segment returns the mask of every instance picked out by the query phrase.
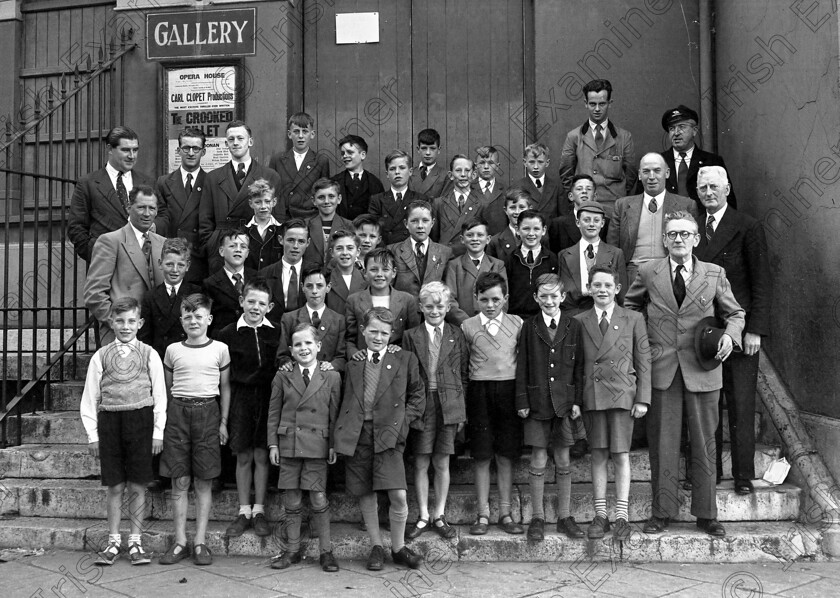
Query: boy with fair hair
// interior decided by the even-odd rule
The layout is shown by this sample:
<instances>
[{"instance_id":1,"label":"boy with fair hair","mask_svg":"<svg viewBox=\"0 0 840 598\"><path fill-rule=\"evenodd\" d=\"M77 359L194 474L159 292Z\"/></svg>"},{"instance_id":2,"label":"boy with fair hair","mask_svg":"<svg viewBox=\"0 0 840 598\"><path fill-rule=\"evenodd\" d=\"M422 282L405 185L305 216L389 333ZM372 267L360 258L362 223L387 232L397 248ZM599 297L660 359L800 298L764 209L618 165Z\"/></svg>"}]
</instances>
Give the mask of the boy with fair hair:
<instances>
[{"instance_id":1,"label":"boy with fair hair","mask_svg":"<svg viewBox=\"0 0 840 598\"><path fill-rule=\"evenodd\" d=\"M526 176L512 183L512 187L520 187L529 193L533 199L533 208L543 214L547 221L572 210L568 201L561 201L562 186L558 180L545 174L550 164L550 150L545 144L535 143L525 147L523 160Z\"/></svg>"},{"instance_id":2,"label":"boy with fair hair","mask_svg":"<svg viewBox=\"0 0 840 598\"><path fill-rule=\"evenodd\" d=\"M474 218L481 218L484 208L480 192L471 186L474 180L474 164L466 155L458 154L451 159L449 176L453 185L447 193L434 199L433 206L434 229L431 236L441 244L449 247L455 256L461 256L466 250L461 241L460 234L463 223Z\"/></svg>"},{"instance_id":3,"label":"boy with fair hair","mask_svg":"<svg viewBox=\"0 0 840 598\"><path fill-rule=\"evenodd\" d=\"M481 194L484 211L484 218L487 223L490 235L496 234L504 230L508 223L507 216L504 211L505 201L505 186L497 179L500 169L500 156L498 150L492 145L478 147L475 151L476 155L474 163L478 178L474 185Z\"/></svg>"},{"instance_id":4,"label":"boy with fair hair","mask_svg":"<svg viewBox=\"0 0 840 598\"><path fill-rule=\"evenodd\" d=\"M245 228L249 237L249 251L245 264L249 267L257 271L278 261L282 255L282 240L279 235L281 223L272 215L277 202L275 190L266 179L260 178L248 186L248 202L254 213L253 217L248 223Z\"/></svg>"}]
</instances>

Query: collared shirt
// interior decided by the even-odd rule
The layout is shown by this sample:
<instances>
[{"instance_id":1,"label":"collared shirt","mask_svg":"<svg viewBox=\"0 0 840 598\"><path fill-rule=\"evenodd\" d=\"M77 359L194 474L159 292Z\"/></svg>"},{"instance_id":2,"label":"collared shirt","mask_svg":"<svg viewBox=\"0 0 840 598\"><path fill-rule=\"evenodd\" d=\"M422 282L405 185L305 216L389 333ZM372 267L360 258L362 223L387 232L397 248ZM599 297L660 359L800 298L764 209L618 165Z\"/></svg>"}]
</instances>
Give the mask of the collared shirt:
<instances>
[{"instance_id":1,"label":"collared shirt","mask_svg":"<svg viewBox=\"0 0 840 598\"><path fill-rule=\"evenodd\" d=\"M300 170L303 162L308 152L300 153L293 149L293 154L297 170Z\"/></svg>"},{"instance_id":2,"label":"collared shirt","mask_svg":"<svg viewBox=\"0 0 840 598\"><path fill-rule=\"evenodd\" d=\"M489 333L494 336L496 335L501 328L502 324L502 315L498 316L495 318L491 319L484 315L483 313L479 312L479 317L482 327Z\"/></svg>"},{"instance_id":3,"label":"collared shirt","mask_svg":"<svg viewBox=\"0 0 840 598\"><path fill-rule=\"evenodd\" d=\"M401 194L402 199L405 199L406 194L408 190L408 186L401 188L403 189L397 189L392 186L391 186L390 190L395 199L397 194Z\"/></svg>"},{"instance_id":4,"label":"collared shirt","mask_svg":"<svg viewBox=\"0 0 840 598\"><path fill-rule=\"evenodd\" d=\"M168 295L173 293L173 289L176 296L178 292L182 283L180 282L174 286L167 283L165 283L165 285L166 291Z\"/></svg>"},{"instance_id":5,"label":"collared shirt","mask_svg":"<svg viewBox=\"0 0 840 598\"><path fill-rule=\"evenodd\" d=\"M421 163L421 167L425 166L427 175L427 177L436 166L436 163L426 166L425 165Z\"/></svg>"},{"instance_id":6,"label":"collared shirt","mask_svg":"<svg viewBox=\"0 0 840 598\"><path fill-rule=\"evenodd\" d=\"M281 259L282 269L282 284L284 295L284 297L288 297L288 290L291 274L291 267L294 265L299 285L301 281L303 259L294 264L289 264L285 259Z\"/></svg>"},{"instance_id":7,"label":"collared shirt","mask_svg":"<svg viewBox=\"0 0 840 598\"><path fill-rule=\"evenodd\" d=\"M676 275L676 268L680 265L684 266L683 267L681 274L686 283L688 282L693 270L693 259L689 259L683 264L679 264L669 257L670 269L670 276L672 283Z\"/></svg>"},{"instance_id":8,"label":"collared shirt","mask_svg":"<svg viewBox=\"0 0 840 598\"><path fill-rule=\"evenodd\" d=\"M238 172L238 164L243 164L246 173L249 172L252 161L250 154L240 161L235 158L231 156L231 164L232 162L234 172Z\"/></svg>"},{"instance_id":9,"label":"collared shirt","mask_svg":"<svg viewBox=\"0 0 840 598\"><path fill-rule=\"evenodd\" d=\"M495 187L495 178L489 180L479 179L479 183L480 189L482 193L492 193Z\"/></svg>"},{"instance_id":10,"label":"collared shirt","mask_svg":"<svg viewBox=\"0 0 840 598\"><path fill-rule=\"evenodd\" d=\"M474 257L468 253L466 255L467 258L472 261L474 260L478 260L479 264L475 268L480 268L482 262L485 256L485 252L482 252L480 256L476 257Z\"/></svg>"},{"instance_id":11,"label":"collared shirt","mask_svg":"<svg viewBox=\"0 0 840 598\"><path fill-rule=\"evenodd\" d=\"M703 230L700 231L700 234L705 234L705 226L709 216L713 216L714 218L712 225L713 230L716 231L723 217L728 206L728 203L721 208L713 214L707 214L706 218L706 222L702 223Z\"/></svg>"},{"instance_id":12,"label":"collared shirt","mask_svg":"<svg viewBox=\"0 0 840 598\"><path fill-rule=\"evenodd\" d=\"M518 229L516 227L512 226L509 223L509 228L515 240L518 241L520 240L519 237Z\"/></svg>"},{"instance_id":13,"label":"collared shirt","mask_svg":"<svg viewBox=\"0 0 840 598\"><path fill-rule=\"evenodd\" d=\"M226 266L223 268L225 273L229 279L232 285L236 286L236 281L233 277L233 275L239 273L242 277L241 281L244 286L245 281L244 270L244 266L240 267L239 269L234 272L230 271Z\"/></svg>"},{"instance_id":14,"label":"collared shirt","mask_svg":"<svg viewBox=\"0 0 840 598\"><path fill-rule=\"evenodd\" d=\"M579 261L581 276L580 287L583 291L583 295L590 295L587 286L589 279L589 275L587 263L585 255L586 250L590 243L582 238L579 242ZM593 259L597 259L597 255L599 250L600 238L596 238L596 240L591 243L593 247L594 257Z\"/></svg>"},{"instance_id":15,"label":"collared shirt","mask_svg":"<svg viewBox=\"0 0 840 598\"><path fill-rule=\"evenodd\" d=\"M256 226L260 236L263 237L265 232L269 226L281 227L281 224L273 217L275 216L271 215L269 220L265 223L261 223L257 221L255 216L251 218L247 225L247 227Z\"/></svg>"},{"instance_id":16,"label":"collared shirt","mask_svg":"<svg viewBox=\"0 0 840 598\"><path fill-rule=\"evenodd\" d=\"M428 256L428 252L430 243L430 239L427 237L425 241L419 243L423 246L423 250L424 256ZM412 249L416 256L417 250L417 245L418 241L415 241L412 237L411 241L412 245Z\"/></svg>"},{"instance_id":17,"label":"collared shirt","mask_svg":"<svg viewBox=\"0 0 840 598\"><path fill-rule=\"evenodd\" d=\"M322 305L318 310L313 310L307 303L306 308L309 314L310 322L314 321L316 314L319 320L323 317L323 315L326 307Z\"/></svg>"},{"instance_id":18,"label":"collared shirt","mask_svg":"<svg viewBox=\"0 0 840 598\"><path fill-rule=\"evenodd\" d=\"M434 332L435 328L439 328L442 338L442 333L443 323L439 324L436 326L431 325L427 322L424 322L424 326L425 326L430 339L430 340L434 338Z\"/></svg>"},{"instance_id":19,"label":"collared shirt","mask_svg":"<svg viewBox=\"0 0 840 598\"><path fill-rule=\"evenodd\" d=\"M373 360L373 355L375 352L370 349L368 347L367 352L367 361L372 362ZM385 349L382 350L375 353L379 353L379 362L381 363L382 360L386 351Z\"/></svg>"},{"instance_id":20,"label":"collared shirt","mask_svg":"<svg viewBox=\"0 0 840 598\"><path fill-rule=\"evenodd\" d=\"M267 318L263 318L261 322L257 326L253 326L246 321L244 314L238 318L236 325L237 330L238 330L244 327L250 327L256 329L260 327L265 326L271 328L275 328L271 322Z\"/></svg>"},{"instance_id":21,"label":"collared shirt","mask_svg":"<svg viewBox=\"0 0 840 598\"><path fill-rule=\"evenodd\" d=\"M539 243L536 248L532 249L527 248L521 244L519 246L523 260L527 263L528 256L528 252L531 251L533 255L535 265L541 253L542 245L543 244Z\"/></svg>"},{"instance_id":22,"label":"collared shirt","mask_svg":"<svg viewBox=\"0 0 840 598\"><path fill-rule=\"evenodd\" d=\"M558 325L559 326L562 310L558 310L558 312L553 316L548 316L545 312L541 311L542 318L547 328L551 328L551 321L554 320L556 329Z\"/></svg>"},{"instance_id":23,"label":"collared shirt","mask_svg":"<svg viewBox=\"0 0 840 598\"><path fill-rule=\"evenodd\" d=\"M107 163L105 168L114 189L116 190L117 186L117 177L120 172L109 163ZM133 189L133 179L131 171L125 171L122 178L127 193Z\"/></svg>"},{"instance_id":24,"label":"collared shirt","mask_svg":"<svg viewBox=\"0 0 840 598\"><path fill-rule=\"evenodd\" d=\"M694 148L694 144L692 147L684 151L685 155L686 165L687 169L691 164L691 160ZM674 157L675 168L678 170L681 162L683 158L680 156L680 152L677 150L672 148Z\"/></svg>"},{"instance_id":25,"label":"collared shirt","mask_svg":"<svg viewBox=\"0 0 840 598\"><path fill-rule=\"evenodd\" d=\"M144 239L143 237L144 233L142 232L133 225L129 219L129 224L138 242L138 246L142 248L144 243Z\"/></svg>"},{"instance_id":26,"label":"collared shirt","mask_svg":"<svg viewBox=\"0 0 840 598\"><path fill-rule=\"evenodd\" d=\"M305 372L311 382L311 380L316 366L304 367L299 365L298 363L298 367L302 376L304 376L304 372Z\"/></svg>"},{"instance_id":27,"label":"collared shirt","mask_svg":"<svg viewBox=\"0 0 840 598\"><path fill-rule=\"evenodd\" d=\"M615 305L614 300L605 310L600 308L596 306L595 309L598 323L600 323L602 316L606 311L608 323L612 321Z\"/></svg>"},{"instance_id":28,"label":"collared shirt","mask_svg":"<svg viewBox=\"0 0 840 598\"><path fill-rule=\"evenodd\" d=\"M181 175L182 183L186 188L187 176L188 174L192 175L192 179L191 184L195 187L196 179L200 170L200 167L194 171L190 172L186 170L182 167L178 167Z\"/></svg>"},{"instance_id":29,"label":"collared shirt","mask_svg":"<svg viewBox=\"0 0 840 598\"><path fill-rule=\"evenodd\" d=\"M604 119L601 123L597 124L590 119L589 120L590 133L594 139L596 132L596 127L601 126L603 127L602 132L603 133L605 140L609 129L608 119Z\"/></svg>"},{"instance_id":30,"label":"collared shirt","mask_svg":"<svg viewBox=\"0 0 840 598\"><path fill-rule=\"evenodd\" d=\"M657 212L662 210L664 202L664 198L666 191L664 190L659 194L655 196L657 204ZM649 211L649 205L652 198L646 191L643 196L643 208Z\"/></svg>"},{"instance_id":31,"label":"collared shirt","mask_svg":"<svg viewBox=\"0 0 840 598\"><path fill-rule=\"evenodd\" d=\"M528 174L529 179L531 180L533 184L539 188L543 187L545 183L545 175L542 176L538 178L536 178ZM537 181L539 181L539 186L537 185Z\"/></svg>"}]
</instances>

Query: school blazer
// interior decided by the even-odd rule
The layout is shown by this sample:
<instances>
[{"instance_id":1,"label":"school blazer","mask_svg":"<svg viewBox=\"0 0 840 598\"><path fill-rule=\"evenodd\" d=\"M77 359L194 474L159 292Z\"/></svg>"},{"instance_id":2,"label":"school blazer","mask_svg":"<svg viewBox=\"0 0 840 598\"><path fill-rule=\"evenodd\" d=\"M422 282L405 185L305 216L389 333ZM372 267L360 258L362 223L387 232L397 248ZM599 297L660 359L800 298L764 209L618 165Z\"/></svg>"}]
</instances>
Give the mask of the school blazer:
<instances>
[{"instance_id":1,"label":"school blazer","mask_svg":"<svg viewBox=\"0 0 840 598\"><path fill-rule=\"evenodd\" d=\"M644 194L620 198L615 204L615 211L607 233L607 243L622 250L628 264L632 261L636 246L644 196ZM689 211L696 219L698 216L695 203L690 198L672 194L666 190L662 207L663 213L663 232L664 230L664 215L677 211ZM655 242L661 243L661 239Z\"/></svg>"},{"instance_id":2,"label":"school blazer","mask_svg":"<svg viewBox=\"0 0 840 598\"><path fill-rule=\"evenodd\" d=\"M573 211L569 213L554 219L549 223L548 228L549 247L554 252L559 254L563 250L572 246L580 240L582 236L576 222L576 215ZM601 231L599 235L602 241L607 242L606 226Z\"/></svg>"},{"instance_id":3,"label":"school blazer","mask_svg":"<svg viewBox=\"0 0 840 598\"><path fill-rule=\"evenodd\" d=\"M319 213L309 219L308 224L309 244L304 253L304 261L316 264L320 267L323 267L324 263L330 259L327 255L327 245L325 242L323 231L323 222ZM331 231L345 230L354 233L354 228L352 222L335 213L331 227Z\"/></svg>"},{"instance_id":4,"label":"school blazer","mask_svg":"<svg viewBox=\"0 0 840 598\"><path fill-rule=\"evenodd\" d=\"M341 376L335 371L321 371L317 362L312 371L308 386L304 384L300 368L295 367L292 372L277 371L273 381L267 423L267 436L268 446L277 446L280 456L292 458L327 459L332 445L332 439L341 399Z\"/></svg>"},{"instance_id":5,"label":"school blazer","mask_svg":"<svg viewBox=\"0 0 840 598\"><path fill-rule=\"evenodd\" d=\"M398 243L408 238L409 233L404 223L407 217L407 208L415 200L431 201L429 197L408 188L405 193L400 203L397 203L391 190L389 189L379 194L373 195L370 200L369 207L369 213L379 219L383 246Z\"/></svg>"},{"instance_id":6,"label":"school blazer","mask_svg":"<svg viewBox=\"0 0 840 598\"><path fill-rule=\"evenodd\" d=\"M186 339L186 334L183 329L180 319L180 306L183 298L195 293L201 293L203 289L197 285L184 281L177 292L175 301L171 304L166 289L166 285L162 283L146 293L142 303L142 315L145 324L138 330L137 338L153 347L162 357L168 345L175 342L179 342Z\"/></svg>"},{"instance_id":7,"label":"school blazer","mask_svg":"<svg viewBox=\"0 0 840 598\"><path fill-rule=\"evenodd\" d=\"M505 204L505 193L507 189L496 178L493 189L488 195L481 192L480 182L474 183L474 189L479 195L483 208L483 217L488 226L488 231L491 236L497 234L508 227L508 217L504 210Z\"/></svg>"},{"instance_id":8,"label":"school blazer","mask_svg":"<svg viewBox=\"0 0 840 598\"><path fill-rule=\"evenodd\" d=\"M511 187L517 187L526 190L530 195L532 199L532 208L542 213L545 217L547 222L556 217L569 212L572 210L570 202L562 196L562 186L559 181L546 174L542 186L539 190L534 184L528 175L512 183Z\"/></svg>"},{"instance_id":9,"label":"school blazer","mask_svg":"<svg viewBox=\"0 0 840 598\"><path fill-rule=\"evenodd\" d=\"M327 296L326 301L327 307L339 314L343 315L345 312L346 302L349 295L367 288L368 284L360 268L354 267L349 288L346 284L344 279L333 260L328 263L327 268L329 270L330 282L330 291Z\"/></svg>"},{"instance_id":10,"label":"school blazer","mask_svg":"<svg viewBox=\"0 0 840 598\"><path fill-rule=\"evenodd\" d=\"M417 297L423 284L434 281L442 281L445 273L446 266L452 257L452 250L447 246L431 241L428 246L424 276L421 282L415 257L414 246L415 242L410 237L401 243L392 245L387 248L394 254L396 261L396 274L393 284L394 288Z\"/></svg>"},{"instance_id":11,"label":"school blazer","mask_svg":"<svg viewBox=\"0 0 840 598\"><path fill-rule=\"evenodd\" d=\"M304 305L306 301L305 295L303 293L303 286L302 273L309 269L317 266L317 265L302 259L296 267L298 279L298 304L287 309L282 277L283 271L282 259L260 270L259 276L264 279L271 290L274 307L268 314L271 319L275 321L281 321L282 315L288 311L292 311Z\"/></svg>"},{"instance_id":12,"label":"school blazer","mask_svg":"<svg viewBox=\"0 0 840 598\"><path fill-rule=\"evenodd\" d=\"M485 253L477 269L467 253L452 260L447 265L444 281L452 292L452 298L450 311L447 315L447 320L459 325L465 320L479 313L475 306L474 286L479 274L487 272L497 272L507 281L507 274L504 262Z\"/></svg>"},{"instance_id":13,"label":"school blazer","mask_svg":"<svg viewBox=\"0 0 840 598\"><path fill-rule=\"evenodd\" d=\"M228 277L226 271L222 268L204 280L203 285L204 291L213 301L212 309L213 321L210 327L210 331L213 338L228 324L236 322L243 312L239 303L239 297L234 286ZM247 267L244 270L243 285L257 276L255 271ZM280 318L270 318L275 322Z\"/></svg>"},{"instance_id":14,"label":"school blazer","mask_svg":"<svg viewBox=\"0 0 840 598\"><path fill-rule=\"evenodd\" d=\"M516 250L520 243L511 230L509 226L502 230L491 238L486 249L487 254L506 263L511 254Z\"/></svg>"},{"instance_id":15,"label":"school blazer","mask_svg":"<svg viewBox=\"0 0 840 598\"><path fill-rule=\"evenodd\" d=\"M360 323L365 312L373 307L372 299L369 289L349 295L345 310L346 336L346 349L348 356L352 358L356 352L367 348L364 338L360 331ZM421 323L417 298L411 294L403 292L392 287L390 298L390 310L394 316L394 320L389 344L401 344L404 331L414 327Z\"/></svg>"},{"instance_id":16,"label":"school blazer","mask_svg":"<svg viewBox=\"0 0 840 598\"><path fill-rule=\"evenodd\" d=\"M167 175L163 175L157 179L156 188L160 202L166 205L167 220L165 230L157 230L159 234L171 238L177 237L184 238L191 243L191 265L185 277L188 282L200 283L207 275L206 255L201 251L201 245L199 237L199 207L201 194L207 174L200 167L194 174L191 194L187 197L179 168Z\"/></svg>"},{"instance_id":17,"label":"school blazer","mask_svg":"<svg viewBox=\"0 0 840 598\"><path fill-rule=\"evenodd\" d=\"M375 453L395 448L405 442L410 427L422 430L426 400L424 383L420 375L417 357L409 351L401 351L392 354L384 351L380 363L381 370L374 400L373 431ZM352 456L355 452L364 421L364 375L366 360L348 362L343 398L334 433L331 437L336 452L343 455Z\"/></svg>"},{"instance_id":18,"label":"school blazer","mask_svg":"<svg viewBox=\"0 0 840 598\"><path fill-rule=\"evenodd\" d=\"M625 307L638 311L646 310L652 365L652 388L663 391L671 385L678 366L681 370L686 389L691 392L709 392L722 388L722 368L718 367L710 371L701 368L695 354L694 341L695 328L702 318L715 315L725 323L725 332L732 338L734 347L740 347L744 323L744 311L735 299L723 268L714 264L703 262L694 257L692 274L686 284L686 296L681 306L678 306L673 292L669 257L642 264L625 298Z\"/></svg>"},{"instance_id":19,"label":"school blazer","mask_svg":"<svg viewBox=\"0 0 840 598\"><path fill-rule=\"evenodd\" d=\"M530 409L529 417L540 421L568 415L573 405L582 405L584 362L583 346L580 341L581 323L561 312L555 336L552 341L541 312L525 320L519 337L516 376L516 410Z\"/></svg>"},{"instance_id":20,"label":"school blazer","mask_svg":"<svg viewBox=\"0 0 840 598\"><path fill-rule=\"evenodd\" d=\"M249 238L249 250L245 265L258 271L278 261L282 258L283 250L283 240L278 226L270 225L266 228L264 238L260 235L257 224L245 227Z\"/></svg>"},{"instance_id":21,"label":"school blazer","mask_svg":"<svg viewBox=\"0 0 840 598\"><path fill-rule=\"evenodd\" d=\"M312 187L319 178L330 178L329 160L324 154L318 154L310 148L307 152L298 171L294 156L294 149L274 154L269 161L269 167L277 172L280 178L280 186L277 190L278 202L282 199L287 206L291 218L309 218L318 214L312 200Z\"/></svg>"},{"instance_id":22,"label":"school blazer","mask_svg":"<svg viewBox=\"0 0 840 598\"><path fill-rule=\"evenodd\" d=\"M558 258L560 265L560 275L566 294L566 298L562 305L564 310L571 310L576 313L591 308L594 303L592 297L584 294L585 288L581 286L580 251L580 246L583 241L579 242L561 252ZM600 242L595 260L595 266L608 266L617 271L621 288L616 298L617 303L621 306L628 287L625 258L621 250L606 243Z\"/></svg>"},{"instance_id":23,"label":"school blazer","mask_svg":"<svg viewBox=\"0 0 840 598\"><path fill-rule=\"evenodd\" d=\"M73 244L75 251L83 260L90 262L95 242L100 235L118 230L127 224L127 216L125 208L120 201L106 169L104 167L80 179L76 184L71 200L67 229L67 236ZM154 187L154 179L136 170L131 170L133 187L143 185ZM165 205L159 205L155 224L165 233L167 218Z\"/></svg>"},{"instance_id":24,"label":"school blazer","mask_svg":"<svg viewBox=\"0 0 840 598\"><path fill-rule=\"evenodd\" d=\"M431 234L432 239L451 248L453 255L457 257L465 253L466 249L460 238L462 225L470 220L483 218L484 208L480 191L471 189L465 201L463 210L458 209L456 198L456 191L453 189L443 196L436 198L433 203L433 216L435 220Z\"/></svg>"},{"instance_id":25,"label":"school blazer","mask_svg":"<svg viewBox=\"0 0 840 598\"><path fill-rule=\"evenodd\" d=\"M444 425L459 424L466 421L465 401L466 391L469 380L469 349L465 338L461 330L445 322L442 327L441 346L439 352L436 373L437 391L440 401ZM404 333L402 346L404 350L414 353L418 359L421 378L427 390L430 364L430 340L426 326L422 324Z\"/></svg>"},{"instance_id":26,"label":"school blazer","mask_svg":"<svg viewBox=\"0 0 840 598\"><path fill-rule=\"evenodd\" d=\"M352 176L346 169L330 177L334 182L338 183L342 199L337 208L337 214L351 221L363 214L368 213L371 196L384 192L384 188L379 178L367 170L363 170L358 187L355 192L351 192L351 185Z\"/></svg>"},{"instance_id":27,"label":"school blazer","mask_svg":"<svg viewBox=\"0 0 840 598\"><path fill-rule=\"evenodd\" d=\"M321 348L317 355L318 361L330 362L336 371L343 372L346 365L346 354L345 350L346 334L344 317L326 307L323 313L318 331ZM296 326L301 323L311 324L308 308L305 306L282 315L280 341L277 353L277 359L278 367L292 361L291 352L291 337Z\"/></svg>"},{"instance_id":28,"label":"school blazer","mask_svg":"<svg viewBox=\"0 0 840 598\"><path fill-rule=\"evenodd\" d=\"M602 335L599 327L598 314L594 308L575 316L582 326L581 340L583 345L584 364L583 410L630 409L634 403L651 404L651 358L645 321L642 315L615 305L607 333Z\"/></svg>"},{"instance_id":29,"label":"school blazer","mask_svg":"<svg viewBox=\"0 0 840 598\"><path fill-rule=\"evenodd\" d=\"M89 267L84 286L84 297L85 305L101 324L108 325L112 305L116 300L127 297L133 297L141 303L146 292L163 282L163 275L159 265L164 237L155 233L149 233L152 258L153 280L150 280L148 266L145 256L130 224L125 224L122 228L102 235L97 239L90 257Z\"/></svg>"},{"instance_id":30,"label":"school blazer","mask_svg":"<svg viewBox=\"0 0 840 598\"><path fill-rule=\"evenodd\" d=\"M448 169L440 163L436 163L431 172L426 176L425 180L421 177L419 164L413 169L413 173L410 177L408 185L409 189L432 198L435 198L445 194L452 183L449 177Z\"/></svg>"}]
</instances>

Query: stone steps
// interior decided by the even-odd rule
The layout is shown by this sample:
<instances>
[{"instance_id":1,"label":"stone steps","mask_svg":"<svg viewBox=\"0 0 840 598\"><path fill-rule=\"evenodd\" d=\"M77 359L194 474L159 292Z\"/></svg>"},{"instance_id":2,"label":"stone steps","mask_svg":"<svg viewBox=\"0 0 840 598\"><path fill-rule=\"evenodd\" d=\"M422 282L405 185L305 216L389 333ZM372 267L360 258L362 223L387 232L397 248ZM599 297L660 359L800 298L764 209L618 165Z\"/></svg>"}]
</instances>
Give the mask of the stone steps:
<instances>
[{"instance_id":1,"label":"stone steps","mask_svg":"<svg viewBox=\"0 0 840 598\"><path fill-rule=\"evenodd\" d=\"M99 462L89 454L87 445L81 443L85 437L79 414L63 414L51 413L22 416L24 431L47 432L54 444L32 443L0 450L0 473L7 478L87 478L98 477L100 473ZM457 485L473 483L473 461L465 456L450 459L451 484ZM631 471L631 481L650 481L650 471L648 450L635 450L630 453ZM778 447L760 445L756 447L754 462L757 476L762 476L771 463L779 457L781 452ZM591 481L591 454L572 462L572 482L577 483ZM526 453L514 463L514 483L528 484L529 457ZM723 449L723 463L724 479L730 479L730 449L726 444ZM546 472L546 483L555 482L554 465L550 460ZM613 464L608 462L608 478L613 481ZM407 474L409 482L413 476L409 459ZM680 459L680 475L685 473L684 459ZM16 418L9 421L10 429ZM65 439L68 444L57 444Z\"/></svg>"},{"instance_id":2,"label":"stone steps","mask_svg":"<svg viewBox=\"0 0 840 598\"><path fill-rule=\"evenodd\" d=\"M0 514L28 517L97 519L106 517L107 491L98 480L24 479L5 479L0 490ZM754 495L742 496L735 494L732 481L724 481L718 487L716 495L720 521L769 521L794 520L799 514L800 488L788 484L772 487L757 487ZM450 490L447 506L447 520L454 524L471 524L477 511L473 486L453 485ZM357 499L343 491L329 493L332 521L357 524L361 519ZM591 483L577 483L572 485L571 512L578 522L589 522L594 516ZM642 522L650 515L651 487L648 482L633 482L630 491L630 521ZM214 494L210 521L232 522L238 512L238 495L233 488ZM171 521L172 515L168 491L147 491L146 518ZM513 490L512 511L518 521L530 521L532 513L529 485L516 483ZM544 505L546 520L551 523L557 522L557 490L555 484L546 484ZM271 491L267 503L267 517L274 522L282 517L278 492ZM690 513L691 499L689 491L681 491L681 504L677 521L694 521ZM409 521L414 521L419 517L413 488L409 485ZM498 521L498 499L494 487L491 496L491 522ZM608 489L608 508L612 517L614 506L614 489L611 485ZM189 518L195 517L191 507Z\"/></svg>"},{"instance_id":3,"label":"stone steps","mask_svg":"<svg viewBox=\"0 0 840 598\"><path fill-rule=\"evenodd\" d=\"M456 527L457 537L446 542L429 532L410 544L427 560L425 571L443 570L450 561L588 562L581 565L581 573L596 579L611 573L616 562L678 562L709 563L725 561L731 563L763 562L784 564L799 560L822 559L820 530L816 527L787 522L727 523L725 538L714 538L696 529L694 524L672 524L668 531L659 535L645 535L636 524L628 541L614 542L611 533L601 540L570 540L548 529L545 542L528 542L524 536L510 536L494 528L485 536L470 536L464 527ZM107 544L107 523L103 520L26 517L5 520L0 528L0 547L24 547L95 552ZM283 541L274 535L261 539L248 532L239 538L229 539L224 536L225 522L210 522L206 544L215 555L266 557L266 567L270 557L283 549ZM370 547L367 534L351 524L331 525L332 548L338 560L366 560ZM144 547L160 556L174 540L170 522L147 521L143 537ZM318 541L311 538L305 545L308 566L317 565ZM125 543L129 529L124 520L121 529ZM124 557L114 567L130 567ZM390 545L388 534L383 533L386 550ZM193 526L188 524L188 535L192 540Z\"/></svg>"}]
</instances>

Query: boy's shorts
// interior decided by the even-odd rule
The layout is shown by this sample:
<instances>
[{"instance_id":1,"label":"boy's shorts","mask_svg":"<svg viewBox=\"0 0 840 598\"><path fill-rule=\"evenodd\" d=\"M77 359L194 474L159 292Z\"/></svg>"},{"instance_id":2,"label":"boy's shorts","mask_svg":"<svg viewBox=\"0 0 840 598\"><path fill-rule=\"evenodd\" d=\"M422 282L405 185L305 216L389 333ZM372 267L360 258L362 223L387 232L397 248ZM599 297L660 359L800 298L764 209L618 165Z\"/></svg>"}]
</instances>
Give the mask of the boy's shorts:
<instances>
[{"instance_id":1,"label":"boy's shorts","mask_svg":"<svg viewBox=\"0 0 840 598\"><path fill-rule=\"evenodd\" d=\"M605 410L598 410L584 411L582 417L587 433L590 448L599 449L609 449L611 453L622 453L629 452L634 426L634 420L631 416L629 410L621 409L609 409Z\"/></svg>"},{"instance_id":2,"label":"boy's shorts","mask_svg":"<svg viewBox=\"0 0 840 598\"><path fill-rule=\"evenodd\" d=\"M477 460L486 460L498 455L511 459L518 459L522 453L522 423L516 412L515 401L515 380L493 381L476 381L470 380L467 392L466 410L468 423L467 430L469 438L470 456Z\"/></svg>"},{"instance_id":3,"label":"boy's shorts","mask_svg":"<svg viewBox=\"0 0 840 598\"><path fill-rule=\"evenodd\" d=\"M533 447L546 448L552 447L555 449L572 447L575 443L573 428L573 421L570 415L562 417L555 417L545 420L538 420L530 417L525 419L524 426L524 436L525 444Z\"/></svg>"},{"instance_id":4,"label":"boy's shorts","mask_svg":"<svg viewBox=\"0 0 840 598\"><path fill-rule=\"evenodd\" d=\"M236 385L231 385L231 402L229 414L229 440L228 445L234 454L247 451L256 448L267 450L267 423L270 399L270 395L254 386Z\"/></svg>"},{"instance_id":5,"label":"boy's shorts","mask_svg":"<svg viewBox=\"0 0 840 598\"><path fill-rule=\"evenodd\" d=\"M302 458L285 457L280 456L278 488L282 490L296 489L320 492L326 492L328 474L328 465L326 459Z\"/></svg>"},{"instance_id":6,"label":"boy's shorts","mask_svg":"<svg viewBox=\"0 0 840 598\"><path fill-rule=\"evenodd\" d=\"M354 455L346 459L346 489L356 496L362 496L379 490L407 489L403 456L405 446L404 442L397 444L396 448L375 453L372 421L364 421L360 437Z\"/></svg>"},{"instance_id":7,"label":"boy's shorts","mask_svg":"<svg viewBox=\"0 0 840 598\"><path fill-rule=\"evenodd\" d=\"M124 411L98 411L99 449L102 485L110 487L126 482L144 485L153 481L154 475L152 464L152 444L154 428L154 416L152 406Z\"/></svg>"},{"instance_id":8,"label":"boy's shorts","mask_svg":"<svg viewBox=\"0 0 840 598\"><path fill-rule=\"evenodd\" d=\"M218 477L221 472L221 458L219 428L221 419L219 405L215 398L195 400L173 397L169 402L167 408L167 421L164 434L164 440L160 471L162 476L173 478L192 476L198 479L209 480Z\"/></svg>"},{"instance_id":9,"label":"boy's shorts","mask_svg":"<svg viewBox=\"0 0 840 598\"><path fill-rule=\"evenodd\" d=\"M411 446L414 454L436 454L453 455L455 451L455 440L457 432L457 424L444 424L443 413L438 392L432 389L427 396L426 407L423 418L424 430L412 430L412 437Z\"/></svg>"}]
</instances>

